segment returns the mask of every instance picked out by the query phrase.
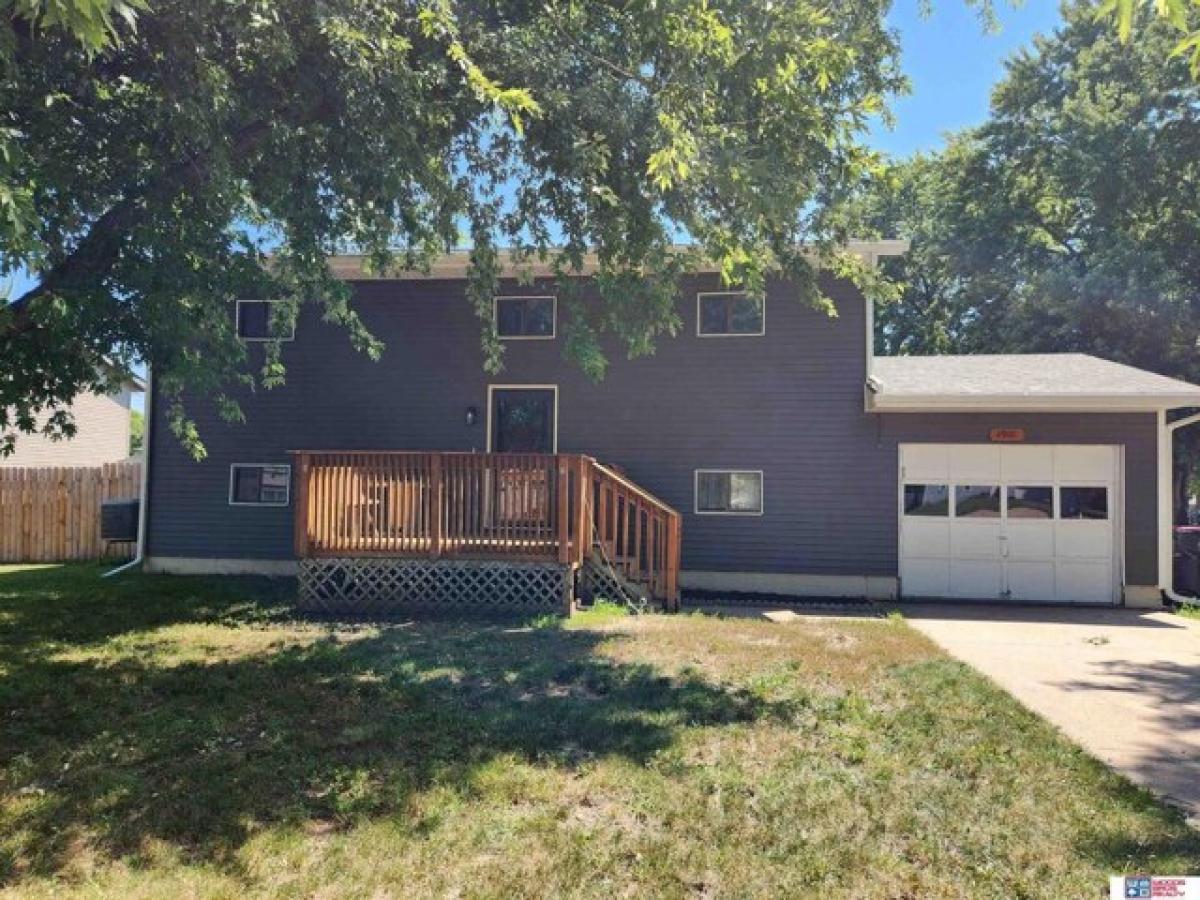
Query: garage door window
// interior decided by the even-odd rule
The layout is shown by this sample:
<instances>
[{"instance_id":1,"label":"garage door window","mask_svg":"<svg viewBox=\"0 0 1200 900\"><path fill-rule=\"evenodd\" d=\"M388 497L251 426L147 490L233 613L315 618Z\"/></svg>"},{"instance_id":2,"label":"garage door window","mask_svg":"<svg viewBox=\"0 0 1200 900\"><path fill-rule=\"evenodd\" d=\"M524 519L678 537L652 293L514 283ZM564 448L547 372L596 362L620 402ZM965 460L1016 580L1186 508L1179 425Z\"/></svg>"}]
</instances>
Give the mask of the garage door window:
<instances>
[{"instance_id":1,"label":"garage door window","mask_svg":"<svg viewBox=\"0 0 1200 900\"><path fill-rule=\"evenodd\" d=\"M1032 520L1047 520L1053 518L1053 488L1048 486L1008 486L1007 493L1008 517Z\"/></svg>"},{"instance_id":2,"label":"garage door window","mask_svg":"<svg viewBox=\"0 0 1200 900\"><path fill-rule=\"evenodd\" d=\"M1068 519L1108 520L1108 490L1104 487L1064 487L1060 487L1060 518Z\"/></svg>"},{"instance_id":3,"label":"garage door window","mask_svg":"<svg viewBox=\"0 0 1200 900\"><path fill-rule=\"evenodd\" d=\"M1000 518L1001 498L999 485L958 485L955 489L955 516L959 518Z\"/></svg>"},{"instance_id":4,"label":"garage door window","mask_svg":"<svg viewBox=\"0 0 1200 900\"><path fill-rule=\"evenodd\" d=\"M941 484L906 484L904 490L904 513L909 516L944 517L949 516L949 486Z\"/></svg>"}]
</instances>

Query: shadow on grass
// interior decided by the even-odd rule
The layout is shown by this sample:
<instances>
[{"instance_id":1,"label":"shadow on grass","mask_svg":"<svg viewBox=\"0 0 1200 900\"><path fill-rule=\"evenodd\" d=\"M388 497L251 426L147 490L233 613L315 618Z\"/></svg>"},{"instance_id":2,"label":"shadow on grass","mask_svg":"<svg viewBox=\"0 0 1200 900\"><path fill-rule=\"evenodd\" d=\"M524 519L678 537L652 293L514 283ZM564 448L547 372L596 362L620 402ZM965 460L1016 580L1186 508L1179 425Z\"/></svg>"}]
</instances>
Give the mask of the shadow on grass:
<instances>
[{"instance_id":1,"label":"shadow on grass","mask_svg":"<svg viewBox=\"0 0 1200 900\"><path fill-rule=\"evenodd\" d=\"M754 695L708 683L699 677L667 678L649 666L616 663L594 652L601 636L591 632L459 622L414 622L346 633L308 624L308 642L259 643L246 655L200 662L158 654L153 633L130 640L115 652L105 640L171 626L207 623L250 629L285 624L287 588L264 581L130 577L114 584L97 580L99 569L74 567L58 571L0 574L0 773L1 846L0 885L62 872L81 836L108 858L135 855L155 841L167 841L188 859L233 865L232 855L260 825L318 821L332 828L368 816L402 813L411 794L433 784L465 788L478 768L502 754L553 767L571 768L592 757L616 754L641 763L672 743L679 730L691 726L787 715Z\"/></svg>"}]
</instances>

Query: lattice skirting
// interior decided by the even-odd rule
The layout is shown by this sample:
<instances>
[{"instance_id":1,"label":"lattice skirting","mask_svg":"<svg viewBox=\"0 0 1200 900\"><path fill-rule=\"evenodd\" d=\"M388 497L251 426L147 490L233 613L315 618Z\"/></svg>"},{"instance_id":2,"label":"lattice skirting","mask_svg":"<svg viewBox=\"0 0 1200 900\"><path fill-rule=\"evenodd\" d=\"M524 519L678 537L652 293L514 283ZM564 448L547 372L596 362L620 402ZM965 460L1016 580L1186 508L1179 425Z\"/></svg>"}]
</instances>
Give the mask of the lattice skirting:
<instances>
[{"instance_id":1,"label":"lattice skirting","mask_svg":"<svg viewBox=\"0 0 1200 900\"><path fill-rule=\"evenodd\" d=\"M396 559L392 558L323 558L300 560L298 605L303 611L371 616L418 608L432 610L468 610L503 612L568 612L567 600L572 597L574 574L571 568L560 564L492 561Z\"/></svg>"}]
</instances>

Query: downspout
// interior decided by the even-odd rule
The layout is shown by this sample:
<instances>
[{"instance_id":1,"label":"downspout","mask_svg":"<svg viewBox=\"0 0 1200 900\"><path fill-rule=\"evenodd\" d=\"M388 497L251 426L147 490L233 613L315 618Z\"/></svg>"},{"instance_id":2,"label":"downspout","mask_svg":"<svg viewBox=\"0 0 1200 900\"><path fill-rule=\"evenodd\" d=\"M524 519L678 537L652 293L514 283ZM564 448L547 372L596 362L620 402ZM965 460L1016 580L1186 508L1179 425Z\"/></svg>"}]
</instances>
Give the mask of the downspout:
<instances>
[{"instance_id":1,"label":"downspout","mask_svg":"<svg viewBox=\"0 0 1200 900\"><path fill-rule=\"evenodd\" d=\"M152 403L153 387L153 374L148 366L147 370L144 409L143 459L140 479L137 536L135 557L131 561L105 573L100 577L107 578L112 577L142 564L145 556L148 489L152 441L153 415Z\"/></svg>"},{"instance_id":2,"label":"downspout","mask_svg":"<svg viewBox=\"0 0 1200 900\"><path fill-rule=\"evenodd\" d=\"M1158 418L1158 505L1159 531L1158 582L1164 598L1175 603L1194 602L1194 598L1181 597L1174 592L1173 564L1174 533L1172 488L1173 484L1173 441L1175 432L1180 428L1200 422L1200 412L1169 423L1166 418L1167 409L1160 409L1157 414Z\"/></svg>"}]
</instances>

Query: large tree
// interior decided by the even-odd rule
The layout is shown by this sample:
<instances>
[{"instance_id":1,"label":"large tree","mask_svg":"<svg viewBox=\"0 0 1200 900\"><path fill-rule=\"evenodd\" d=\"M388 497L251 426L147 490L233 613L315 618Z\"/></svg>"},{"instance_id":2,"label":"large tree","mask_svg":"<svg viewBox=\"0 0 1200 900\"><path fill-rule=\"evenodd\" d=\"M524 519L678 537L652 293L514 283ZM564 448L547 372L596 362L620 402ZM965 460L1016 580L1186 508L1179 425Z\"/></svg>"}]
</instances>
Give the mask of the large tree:
<instances>
[{"instance_id":1,"label":"large tree","mask_svg":"<svg viewBox=\"0 0 1200 900\"><path fill-rule=\"evenodd\" d=\"M1065 5L1063 26L1013 58L994 93L987 123L952 140L943 154L901 162L858 206L859 214L877 229L912 236L913 251L892 270L903 282L903 299L879 314L880 346L891 352L988 352L1083 351L1194 381L1200 380L1200 89L1183 58L1167 58L1178 40L1176 28L1145 13L1138 41L1125 44L1089 2ZM1180 442L1180 496L1186 472L1194 471L1200 441L1190 434Z\"/></svg>"},{"instance_id":2,"label":"large tree","mask_svg":"<svg viewBox=\"0 0 1200 900\"><path fill-rule=\"evenodd\" d=\"M479 0L157 0L125 7L94 0L63 0L53 8L91 5L110 14L102 30L114 40L82 43L62 23L34 21L41 3L9 0L0 81L2 134L0 274L31 270L36 284L0 312L0 426L70 431L67 416L43 417L95 382L98 361L151 363L176 434L199 455L203 448L183 405L183 389L210 397L235 420L237 384L279 384L285 374L277 345L261 371L250 372L232 330L229 302L236 297L282 300L277 316L294 322L299 302L315 302L370 357L385 349L358 322L346 288L328 273L326 255L350 248L366 253L376 269L419 267L456 244L472 248L470 295L477 307L489 367L502 364L488 302L503 255L553 257L564 279L595 251L603 304L570 303L566 341L572 355L597 378L604 370L601 336L615 333L630 354L651 352L655 339L678 329L672 286L704 256L718 261L726 278L758 290L769 266L779 266L808 286L810 300L820 304L805 244L835 263L840 221L829 213L874 164L860 137L865 123L902 84L893 37L882 22L887 0ZM682 234L694 247L684 254L671 250Z\"/></svg>"}]
</instances>

